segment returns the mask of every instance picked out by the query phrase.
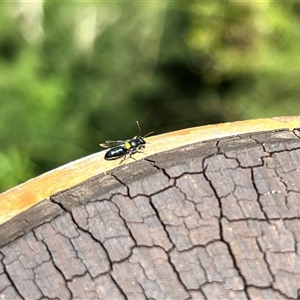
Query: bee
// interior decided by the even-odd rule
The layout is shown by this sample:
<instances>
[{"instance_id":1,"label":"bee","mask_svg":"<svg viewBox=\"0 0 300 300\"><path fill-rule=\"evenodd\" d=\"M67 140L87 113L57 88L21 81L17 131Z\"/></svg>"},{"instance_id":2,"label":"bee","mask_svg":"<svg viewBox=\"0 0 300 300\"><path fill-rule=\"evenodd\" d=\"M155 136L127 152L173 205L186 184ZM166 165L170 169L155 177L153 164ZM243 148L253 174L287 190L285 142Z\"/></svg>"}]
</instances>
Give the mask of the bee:
<instances>
[{"instance_id":1,"label":"bee","mask_svg":"<svg viewBox=\"0 0 300 300\"><path fill-rule=\"evenodd\" d=\"M134 159L132 155L136 153L142 153L142 151L145 147L146 141L143 139L152 134L153 134L153 131L149 133L144 136L142 136L141 129L138 121L136 121L139 131L140 135L136 136L131 139L123 140L115 140L117 141L111 140L105 141L105 143L100 144L101 147L106 148L111 148L106 152L105 157L104 155L105 160L114 160L122 157L124 158L120 161L120 165L127 157Z\"/></svg>"}]
</instances>

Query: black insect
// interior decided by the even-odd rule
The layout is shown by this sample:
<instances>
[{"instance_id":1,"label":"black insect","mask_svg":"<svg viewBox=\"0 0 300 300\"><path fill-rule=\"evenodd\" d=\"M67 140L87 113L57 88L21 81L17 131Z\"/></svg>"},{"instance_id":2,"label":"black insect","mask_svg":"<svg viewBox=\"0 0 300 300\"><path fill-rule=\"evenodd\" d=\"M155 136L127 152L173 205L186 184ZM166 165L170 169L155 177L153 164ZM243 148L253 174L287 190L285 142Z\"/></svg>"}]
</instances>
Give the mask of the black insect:
<instances>
[{"instance_id":1,"label":"black insect","mask_svg":"<svg viewBox=\"0 0 300 300\"><path fill-rule=\"evenodd\" d=\"M124 158L120 161L120 165L127 157L134 159L132 156L134 154L142 151L145 147L146 141L143 139L146 137L153 133L154 132L151 132L142 137L140 126L138 121L136 121L137 125L139 129L140 135L136 136L131 139L123 140L109 140L104 143L100 144L101 147L106 148L111 148L106 152L105 156L105 160L114 160L122 157Z\"/></svg>"}]
</instances>

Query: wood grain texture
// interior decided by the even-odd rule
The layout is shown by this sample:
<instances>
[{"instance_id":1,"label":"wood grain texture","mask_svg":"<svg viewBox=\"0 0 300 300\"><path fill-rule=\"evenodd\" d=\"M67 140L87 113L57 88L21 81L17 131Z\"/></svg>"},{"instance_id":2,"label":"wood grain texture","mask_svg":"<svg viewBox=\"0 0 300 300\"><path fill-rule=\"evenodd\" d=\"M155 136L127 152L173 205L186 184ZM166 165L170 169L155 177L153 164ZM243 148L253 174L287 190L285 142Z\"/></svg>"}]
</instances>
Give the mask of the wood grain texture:
<instances>
[{"instance_id":1,"label":"wood grain texture","mask_svg":"<svg viewBox=\"0 0 300 300\"><path fill-rule=\"evenodd\" d=\"M58 193L43 201L44 206L32 208L10 220L10 226L27 221L29 216L37 216L37 220L31 219L28 227L20 232L6 233L5 243L0 237L0 296L5 299L220 299L298 299L300 287L300 142L298 130L280 130L276 131L241 135L191 144L165 152L152 155L131 164L124 164L104 174L97 175L78 185ZM48 204L50 208L44 220L40 217Z\"/></svg>"},{"instance_id":2,"label":"wood grain texture","mask_svg":"<svg viewBox=\"0 0 300 300\"><path fill-rule=\"evenodd\" d=\"M50 195L78 184L91 177L110 170L118 166L119 161L106 161L103 159L104 155L104 150L65 165L28 181L12 189L5 192L0 195L0 224L5 222L34 205L45 199L49 199ZM180 130L181 131L172 132L147 138L147 142L150 142L143 154L136 154L135 157L138 160L154 154L162 152L182 146L206 140L219 139L223 137L236 135L245 133L272 130L283 128L293 129L299 127L300 121L300 117L294 116L292 117L282 117L266 119L259 119L211 125ZM133 163L132 160L127 160L123 164Z\"/></svg>"}]
</instances>

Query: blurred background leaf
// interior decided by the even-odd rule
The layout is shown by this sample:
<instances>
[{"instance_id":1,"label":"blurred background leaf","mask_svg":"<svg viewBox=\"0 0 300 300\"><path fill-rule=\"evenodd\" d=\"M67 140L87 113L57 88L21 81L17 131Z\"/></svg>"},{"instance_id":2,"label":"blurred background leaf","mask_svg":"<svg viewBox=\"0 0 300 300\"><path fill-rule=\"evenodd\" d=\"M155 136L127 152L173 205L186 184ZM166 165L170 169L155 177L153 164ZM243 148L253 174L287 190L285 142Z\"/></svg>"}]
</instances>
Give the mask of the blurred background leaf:
<instances>
[{"instance_id":1,"label":"blurred background leaf","mask_svg":"<svg viewBox=\"0 0 300 300\"><path fill-rule=\"evenodd\" d=\"M0 2L0 192L40 174L73 160L101 150L97 144L108 139L122 139L131 137L139 132L134 121L139 120L143 133L154 130L156 134L193 126L253 118L300 114L298 107L300 68L300 4L296 2L275 1L236 2L232 1L208 2L175 0L171 2L162 1L116 2Z\"/></svg>"}]
</instances>

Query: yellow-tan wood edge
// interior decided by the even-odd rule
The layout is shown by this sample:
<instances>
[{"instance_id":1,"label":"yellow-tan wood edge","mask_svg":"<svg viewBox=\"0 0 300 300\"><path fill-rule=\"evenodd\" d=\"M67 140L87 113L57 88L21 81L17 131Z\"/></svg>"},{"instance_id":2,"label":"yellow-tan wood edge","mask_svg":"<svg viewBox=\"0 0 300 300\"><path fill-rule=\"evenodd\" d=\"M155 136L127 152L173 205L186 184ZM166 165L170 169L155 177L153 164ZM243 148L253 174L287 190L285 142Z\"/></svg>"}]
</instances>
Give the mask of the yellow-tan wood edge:
<instances>
[{"instance_id":1,"label":"yellow-tan wood edge","mask_svg":"<svg viewBox=\"0 0 300 300\"><path fill-rule=\"evenodd\" d=\"M75 161L43 174L5 192L0 195L0 225L13 217L41 201L49 198L50 195L69 188L95 175L109 170L118 166L120 161L105 161L103 157L105 150L91 155ZM146 140L150 143L146 148L143 154L136 154L134 157L138 159L160 152L201 141L208 140L245 133L272 130L285 128L292 129L300 127L300 116L292 116L290 117L278 117L266 119L259 119L212 125L190 128L151 137ZM123 164L133 161L131 160L125 160Z\"/></svg>"}]
</instances>

